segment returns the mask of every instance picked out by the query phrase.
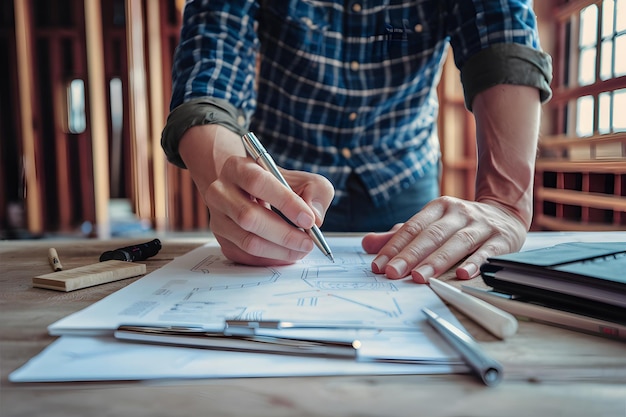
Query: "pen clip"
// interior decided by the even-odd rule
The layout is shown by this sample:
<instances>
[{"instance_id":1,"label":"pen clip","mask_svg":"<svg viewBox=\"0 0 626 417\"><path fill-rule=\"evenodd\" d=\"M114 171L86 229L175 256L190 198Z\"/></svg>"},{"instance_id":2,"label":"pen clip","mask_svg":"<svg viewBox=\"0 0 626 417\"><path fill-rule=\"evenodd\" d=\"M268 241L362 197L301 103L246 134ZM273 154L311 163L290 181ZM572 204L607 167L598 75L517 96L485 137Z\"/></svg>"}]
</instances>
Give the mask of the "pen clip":
<instances>
[{"instance_id":1,"label":"pen clip","mask_svg":"<svg viewBox=\"0 0 626 417\"><path fill-rule=\"evenodd\" d=\"M242 140L245 148L248 154L256 161L262 154L267 152L254 133L248 132L242 136Z\"/></svg>"},{"instance_id":2,"label":"pen clip","mask_svg":"<svg viewBox=\"0 0 626 417\"><path fill-rule=\"evenodd\" d=\"M290 186L279 170L278 167L271 156L264 147L254 133L248 132L242 136L242 140L248 154L260 165L268 171L286 187L291 190Z\"/></svg>"},{"instance_id":3,"label":"pen clip","mask_svg":"<svg viewBox=\"0 0 626 417\"><path fill-rule=\"evenodd\" d=\"M311 321L296 321L274 320L244 320L230 319L225 321L225 332L231 334L263 334L262 330L288 330L293 329L342 330L365 331L372 331L376 332L385 331L399 331L406 332L417 331L417 327L414 324L405 326L389 326L368 324L360 321L327 322Z\"/></svg>"},{"instance_id":4,"label":"pen clip","mask_svg":"<svg viewBox=\"0 0 626 417\"><path fill-rule=\"evenodd\" d=\"M269 320L255 321L241 320L232 319L228 320L225 320L225 329L234 328L240 328L257 329L262 328L275 329L279 329L283 328L282 324L283 322L279 320Z\"/></svg>"}]
</instances>

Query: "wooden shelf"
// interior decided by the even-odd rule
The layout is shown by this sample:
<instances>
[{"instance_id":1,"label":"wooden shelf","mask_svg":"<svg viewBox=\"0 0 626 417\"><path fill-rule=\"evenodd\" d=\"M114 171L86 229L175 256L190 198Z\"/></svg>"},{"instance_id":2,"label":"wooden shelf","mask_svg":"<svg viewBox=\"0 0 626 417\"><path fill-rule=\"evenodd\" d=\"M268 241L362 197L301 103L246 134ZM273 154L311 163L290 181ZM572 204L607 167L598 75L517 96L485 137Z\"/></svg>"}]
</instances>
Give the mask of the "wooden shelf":
<instances>
[{"instance_id":1,"label":"wooden shelf","mask_svg":"<svg viewBox=\"0 0 626 417\"><path fill-rule=\"evenodd\" d=\"M564 231L614 231L619 230L623 231L626 230L626 225L609 225L601 223L584 223L577 221L570 221L555 217L541 214L535 216L533 223L535 224L535 228L539 227L541 229Z\"/></svg>"},{"instance_id":2,"label":"wooden shelf","mask_svg":"<svg viewBox=\"0 0 626 417\"><path fill-rule=\"evenodd\" d=\"M568 172L593 173L616 174L622 174L626 173L626 161L618 159L605 160L574 161L562 159L539 159L536 163L536 169L539 171Z\"/></svg>"},{"instance_id":3,"label":"wooden shelf","mask_svg":"<svg viewBox=\"0 0 626 417\"><path fill-rule=\"evenodd\" d=\"M620 133L604 134L600 134L582 138L563 135L546 136L541 139L539 146L542 149L561 149L565 148L568 149L574 147L585 147L610 143L626 143L626 132L618 132Z\"/></svg>"},{"instance_id":4,"label":"wooden shelf","mask_svg":"<svg viewBox=\"0 0 626 417\"><path fill-rule=\"evenodd\" d=\"M605 210L621 211L626 212L626 197L622 196L571 190L546 188L540 187L535 190L535 197L544 201L551 201L559 204L563 204L575 206L583 206L587 208L593 208Z\"/></svg>"},{"instance_id":5,"label":"wooden shelf","mask_svg":"<svg viewBox=\"0 0 626 417\"><path fill-rule=\"evenodd\" d=\"M536 163L535 202L535 216L532 229L565 230L626 230L626 160L584 161L550 160L542 159Z\"/></svg>"}]
</instances>

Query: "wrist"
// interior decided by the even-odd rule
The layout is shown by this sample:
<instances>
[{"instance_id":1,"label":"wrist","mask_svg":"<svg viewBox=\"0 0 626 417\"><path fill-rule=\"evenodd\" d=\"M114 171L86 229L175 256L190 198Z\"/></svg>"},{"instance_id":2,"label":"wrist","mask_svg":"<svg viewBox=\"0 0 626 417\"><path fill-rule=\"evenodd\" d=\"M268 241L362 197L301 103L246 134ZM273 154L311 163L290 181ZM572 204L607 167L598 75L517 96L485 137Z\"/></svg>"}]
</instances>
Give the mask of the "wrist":
<instances>
[{"instance_id":1,"label":"wrist","mask_svg":"<svg viewBox=\"0 0 626 417\"><path fill-rule=\"evenodd\" d=\"M484 196L475 198L477 202L494 207L519 221L527 232L530 228L533 214L532 195L529 199L530 203L522 203L519 200L515 205L508 201L504 201L498 196Z\"/></svg>"},{"instance_id":2,"label":"wrist","mask_svg":"<svg viewBox=\"0 0 626 417\"><path fill-rule=\"evenodd\" d=\"M219 177L222 168L226 160L232 156L245 156L245 151L241 139L238 134L222 126L214 124L196 126L188 129L180 140L179 148L179 152L193 179L199 189L205 189L214 181Z\"/></svg>"}]
</instances>

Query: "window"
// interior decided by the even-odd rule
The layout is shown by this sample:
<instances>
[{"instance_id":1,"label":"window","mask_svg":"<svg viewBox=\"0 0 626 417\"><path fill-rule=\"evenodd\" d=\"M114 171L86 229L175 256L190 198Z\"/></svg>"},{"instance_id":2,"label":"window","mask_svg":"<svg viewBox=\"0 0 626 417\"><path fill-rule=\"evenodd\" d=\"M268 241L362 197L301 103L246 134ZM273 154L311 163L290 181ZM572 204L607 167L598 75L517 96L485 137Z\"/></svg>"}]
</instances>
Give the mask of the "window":
<instances>
[{"instance_id":1,"label":"window","mask_svg":"<svg viewBox=\"0 0 626 417\"><path fill-rule=\"evenodd\" d=\"M69 82L67 89L67 110L66 133L79 134L84 132L86 128L85 97L85 92L84 81L81 79L74 79Z\"/></svg>"},{"instance_id":2,"label":"window","mask_svg":"<svg viewBox=\"0 0 626 417\"><path fill-rule=\"evenodd\" d=\"M544 131L540 143L540 151L536 166L535 191L535 215L532 226L536 230L626 230L626 0L553 0L557 5L553 15L555 49L552 54L554 65L553 98L545 107Z\"/></svg>"},{"instance_id":3,"label":"window","mask_svg":"<svg viewBox=\"0 0 626 417\"><path fill-rule=\"evenodd\" d=\"M562 50L562 55L556 64L560 64L560 97L554 97L561 102L560 133L570 136L587 137L626 131L626 0L598 0L585 2L565 3L558 12L560 37L565 40ZM624 152L619 152L613 156L625 156Z\"/></svg>"}]
</instances>

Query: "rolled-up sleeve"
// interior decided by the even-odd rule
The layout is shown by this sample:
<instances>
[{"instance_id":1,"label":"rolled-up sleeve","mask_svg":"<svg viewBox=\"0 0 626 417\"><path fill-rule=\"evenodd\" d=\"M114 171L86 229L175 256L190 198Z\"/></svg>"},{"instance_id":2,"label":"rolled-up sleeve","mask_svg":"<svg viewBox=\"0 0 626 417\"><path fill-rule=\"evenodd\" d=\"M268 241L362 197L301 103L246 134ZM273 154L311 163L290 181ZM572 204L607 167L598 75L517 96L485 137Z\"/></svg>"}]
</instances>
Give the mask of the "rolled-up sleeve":
<instances>
[{"instance_id":1,"label":"rolled-up sleeve","mask_svg":"<svg viewBox=\"0 0 626 417\"><path fill-rule=\"evenodd\" d=\"M242 111L237 109L227 101L210 97L204 97L190 100L182 104L176 108L169 114L166 125L162 132L161 145L167 157L168 161L181 168L186 168L186 167L178 151L178 146L181 138L186 131L193 126L209 124L219 124L241 135L246 134L247 121Z\"/></svg>"},{"instance_id":2,"label":"rolled-up sleeve","mask_svg":"<svg viewBox=\"0 0 626 417\"><path fill-rule=\"evenodd\" d=\"M161 136L161 144L169 161L181 167L185 167L178 152L178 145L182 136L187 129L196 125L215 123L220 124L236 132L244 131L255 109L256 103L255 76L256 59L259 42L255 30L255 16L258 5L256 1L248 0L193 0L186 3L184 11L180 39L174 55L172 71L172 95L170 103L170 114Z\"/></svg>"},{"instance_id":3,"label":"rolled-up sleeve","mask_svg":"<svg viewBox=\"0 0 626 417\"><path fill-rule=\"evenodd\" d=\"M552 65L551 57L541 49L537 28L536 16L533 10L531 0L479 0L469 1L455 1L448 18L448 27L456 65L460 69L466 106L471 112L473 100L477 94L495 85L504 84L524 85L537 88L541 102L545 102L551 97Z\"/></svg>"}]
</instances>

